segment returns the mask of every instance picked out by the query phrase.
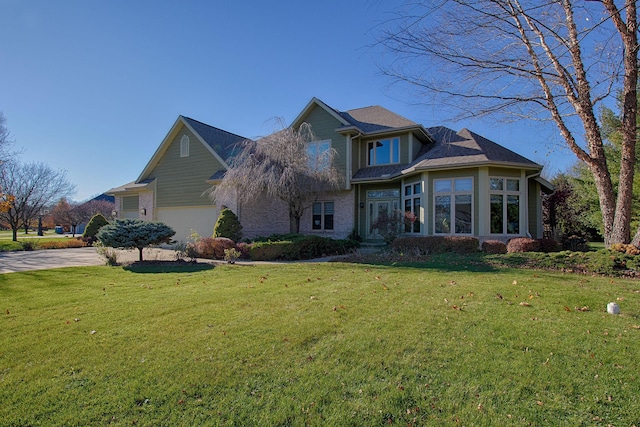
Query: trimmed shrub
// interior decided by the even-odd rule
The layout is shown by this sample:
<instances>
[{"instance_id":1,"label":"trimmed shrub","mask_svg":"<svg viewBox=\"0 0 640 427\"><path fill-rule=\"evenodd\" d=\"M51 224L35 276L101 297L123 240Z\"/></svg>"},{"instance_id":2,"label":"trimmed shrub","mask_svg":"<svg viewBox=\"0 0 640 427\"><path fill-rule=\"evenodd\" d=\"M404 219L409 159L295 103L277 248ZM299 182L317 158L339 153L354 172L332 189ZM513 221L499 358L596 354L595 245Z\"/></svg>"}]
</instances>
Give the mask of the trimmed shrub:
<instances>
[{"instance_id":1,"label":"trimmed shrub","mask_svg":"<svg viewBox=\"0 0 640 427\"><path fill-rule=\"evenodd\" d=\"M257 242L251 245L249 253L251 259L255 261L273 261L285 259L285 252L291 243L290 241L278 241L276 242Z\"/></svg>"},{"instance_id":2,"label":"trimmed shrub","mask_svg":"<svg viewBox=\"0 0 640 427\"><path fill-rule=\"evenodd\" d=\"M482 243L482 251L488 254L507 254L507 246L504 242L497 240L487 240Z\"/></svg>"},{"instance_id":3,"label":"trimmed shrub","mask_svg":"<svg viewBox=\"0 0 640 427\"><path fill-rule=\"evenodd\" d=\"M195 244L195 250L199 258L216 259L223 260L225 255L224 251L227 249L235 248L235 244L230 238L218 237L216 238L199 238Z\"/></svg>"},{"instance_id":4,"label":"trimmed shrub","mask_svg":"<svg viewBox=\"0 0 640 427\"><path fill-rule=\"evenodd\" d=\"M317 258L324 256L344 254L360 246L359 242L351 240L336 240L324 237L316 236L304 236L300 235L294 240L255 242L250 246L249 255L252 260L270 261L279 260L300 260Z\"/></svg>"},{"instance_id":5,"label":"trimmed shrub","mask_svg":"<svg viewBox=\"0 0 640 427\"><path fill-rule=\"evenodd\" d=\"M561 249L561 245L556 241L552 239L544 238L540 238L542 239L536 239L539 241L540 245L540 249L541 251L546 253L555 252L559 252Z\"/></svg>"},{"instance_id":6,"label":"trimmed shrub","mask_svg":"<svg viewBox=\"0 0 640 427\"><path fill-rule=\"evenodd\" d=\"M221 211L214 227L213 238L219 238L217 237L227 238L237 242L242 238L242 227L237 216L230 209L226 208Z\"/></svg>"},{"instance_id":7,"label":"trimmed shrub","mask_svg":"<svg viewBox=\"0 0 640 427\"><path fill-rule=\"evenodd\" d=\"M86 247L84 240L74 239L67 239L69 240L64 240L44 241L39 243L38 246L41 249L56 249L75 248Z\"/></svg>"},{"instance_id":8,"label":"trimmed shrub","mask_svg":"<svg viewBox=\"0 0 640 427\"><path fill-rule=\"evenodd\" d=\"M477 238L466 236L418 236L410 237L398 237L392 243L391 247L397 251L406 252L417 252L423 255L437 253L445 253L449 252L458 253L470 253L477 252L479 247L479 242Z\"/></svg>"},{"instance_id":9,"label":"trimmed shrub","mask_svg":"<svg viewBox=\"0 0 640 427\"><path fill-rule=\"evenodd\" d=\"M541 251L541 244L539 240L530 238L514 238L508 241L507 248L508 253L525 252L537 252Z\"/></svg>"},{"instance_id":10,"label":"trimmed shrub","mask_svg":"<svg viewBox=\"0 0 640 427\"><path fill-rule=\"evenodd\" d=\"M96 236L101 227L102 227L110 223L102 214L98 213L91 218L86 227L82 235L83 240L88 246L92 246L95 241L97 240Z\"/></svg>"},{"instance_id":11,"label":"trimmed shrub","mask_svg":"<svg viewBox=\"0 0 640 427\"><path fill-rule=\"evenodd\" d=\"M241 253L240 258L243 259L249 259L250 257L249 252L250 254L251 244L250 244L242 242L236 244L236 249Z\"/></svg>"}]
</instances>

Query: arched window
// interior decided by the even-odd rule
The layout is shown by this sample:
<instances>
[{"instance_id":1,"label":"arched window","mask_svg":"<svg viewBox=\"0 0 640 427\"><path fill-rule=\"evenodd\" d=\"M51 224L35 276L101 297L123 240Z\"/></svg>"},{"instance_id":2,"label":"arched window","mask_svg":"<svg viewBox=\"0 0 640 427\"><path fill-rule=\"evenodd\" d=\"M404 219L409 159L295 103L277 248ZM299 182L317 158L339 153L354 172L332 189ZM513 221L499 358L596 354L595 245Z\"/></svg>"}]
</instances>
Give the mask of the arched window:
<instances>
[{"instance_id":1,"label":"arched window","mask_svg":"<svg viewBox=\"0 0 640 427\"><path fill-rule=\"evenodd\" d=\"M189 140L190 142L189 136L185 134L181 137L180 144L180 157L188 157L189 155Z\"/></svg>"}]
</instances>

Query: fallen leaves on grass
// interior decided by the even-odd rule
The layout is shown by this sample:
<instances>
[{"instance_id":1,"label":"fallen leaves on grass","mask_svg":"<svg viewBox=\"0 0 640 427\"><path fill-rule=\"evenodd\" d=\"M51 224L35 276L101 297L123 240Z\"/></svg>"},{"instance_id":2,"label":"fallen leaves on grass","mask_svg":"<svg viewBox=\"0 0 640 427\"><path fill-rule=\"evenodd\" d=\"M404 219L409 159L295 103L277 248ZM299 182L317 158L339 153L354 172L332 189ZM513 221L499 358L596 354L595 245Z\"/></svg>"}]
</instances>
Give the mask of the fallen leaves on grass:
<instances>
[{"instance_id":1,"label":"fallen leaves on grass","mask_svg":"<svg viewBox=\"0 0 640 427\"><path fill-rule=\"evenodd\" d=\"M520 302L519 305L523 307L531 307L531 304L526 302Z\"/></svg>"}]
</instances>

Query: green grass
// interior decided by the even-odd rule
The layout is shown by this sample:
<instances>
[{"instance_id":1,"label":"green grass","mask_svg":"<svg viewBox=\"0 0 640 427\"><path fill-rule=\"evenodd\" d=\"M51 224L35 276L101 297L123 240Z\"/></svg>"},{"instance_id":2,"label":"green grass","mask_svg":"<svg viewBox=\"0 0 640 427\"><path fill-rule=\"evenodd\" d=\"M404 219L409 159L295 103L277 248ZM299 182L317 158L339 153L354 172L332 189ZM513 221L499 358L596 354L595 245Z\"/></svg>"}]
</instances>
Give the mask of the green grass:
<instances>
[{"instance_id":1,"label":"green grass","mask_svg":"<svg viewBox=\"0 0 640 427\"><path fill-rule=\"evenodd\" d=\"M469 264L457 255L449 263L384 266L338 263L197 267L181 272L160 273L155 269L88 267L0 275L0 425L257 425L371 426L380 425L632 425L640 423L640 317L640 283L636 281ZM620 303L622 315L608 315L604 309L611 300Z\"/></svg>"},{"instance_id":2,"label":"green grass","mask_svg":"<svg viewBox=\"0 0 640 427\"><path fill-rule=\"evenodd\" d=\"M31 231L27 234L24 233L24 228L18 231L17 237L18 241L16 242L12 241L12 230L0 230L0 252L5 251L19 251L23 249L22 242L34 242L37 250L37 245L41 243L55 241L67 241L71 239L70 235L65 236L61 236L53 231L55 230L48 230L43 232L43 236L37 236L37 231ZM81 236L81 234L76 234L76 237Z\"/></svg>"}]
</instances>

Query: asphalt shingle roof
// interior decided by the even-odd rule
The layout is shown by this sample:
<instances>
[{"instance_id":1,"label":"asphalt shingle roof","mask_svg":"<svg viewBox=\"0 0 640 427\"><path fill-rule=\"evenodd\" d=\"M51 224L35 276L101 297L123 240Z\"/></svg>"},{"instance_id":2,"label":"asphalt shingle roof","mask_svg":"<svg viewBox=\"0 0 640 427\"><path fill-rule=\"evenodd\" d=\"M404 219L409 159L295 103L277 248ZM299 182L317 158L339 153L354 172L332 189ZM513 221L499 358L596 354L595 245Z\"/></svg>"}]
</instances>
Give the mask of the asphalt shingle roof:
<instances>
[{"instance_id":1,"label":"asphalt shingle roof","mask_svg":"<svg viewBox=\"0 0 640 427\"><path fill-rule=\"evenodd\" d=\"M338 112L338 114L352 125L367 133L394 128L398 128L417 125L416 123L397 114L380 106L371 106L362 108L350 110L343 112Z\"/></svg>"},{"instance_id":2,"label":"asphalt shingle roof","mask_svg":"<svg viewBox=\"0 0 640 427\"><path fill-rule=\"evenodd\" d=\"M228 160L241 149L241 143L249 138L247 138L234 134L187 117L182 116L184 119L215 152L226 161Z\"/></svg>"},{"instance_id":3,"label":"asphalt shingle roof","mask_svg":"<svg viewBox=\"0 0 640 427\"><path fill-rule=\"evenodd\" d=\"M425 169L494 163L495 164L520 164L526 167L539 168L540 166L534 162L494 142L466 129L456 132L451 129L441 126L427 129L434 142L424 144L412 163L367 167L359 170L353 175L353 180L366 180L381 179L398 176L409 169Z\"/></svg>"},{"instance_id":4,"label":"asphalt shingle roof","mask_svg":"<svg viewBox=\"0 0 640 427\"><path fill-rule=\"evenodd\" d=\"M492 141L466 129L457 132L448 128L440 126L427 129L435 142L429 150L419 154L416 159L415 168L421 168L443 166L450 166L481 163L515 163L533 167L539 166L534 162Z\"/></svg>"}]
</instances>

